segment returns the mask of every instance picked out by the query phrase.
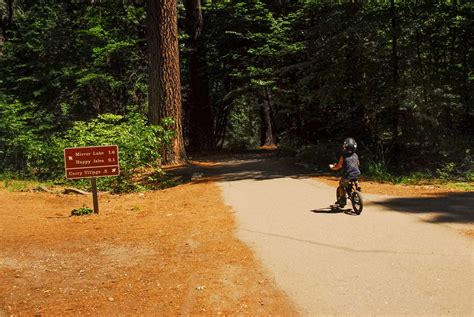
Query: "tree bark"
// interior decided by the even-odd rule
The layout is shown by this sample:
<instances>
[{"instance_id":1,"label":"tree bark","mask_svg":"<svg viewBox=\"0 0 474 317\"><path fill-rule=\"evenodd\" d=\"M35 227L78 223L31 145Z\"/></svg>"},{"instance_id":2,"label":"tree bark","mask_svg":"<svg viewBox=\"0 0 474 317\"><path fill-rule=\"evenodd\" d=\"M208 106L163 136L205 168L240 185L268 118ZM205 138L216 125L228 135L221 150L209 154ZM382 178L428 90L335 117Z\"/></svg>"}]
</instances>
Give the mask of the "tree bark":
<instances>
[{"instance_id":1,"label":"tree bark","mask_svg":"<svg viewBox=\"0 0 474 317\"><path fill-rule=\"evenodd\" d=\"M5 19L0 19L0 30L1 28L0 35L0 57L3 53L3 46L6 39L7 38L6 33L8 29L12 24L13 18L13 10L14 0L6 0L6 3L7 15Z\"/></svg>"},{"instance_id":2,"label":"tree bark","mask_svg":"<svg viewBox=\"0 0 474 317\"><path fill-rule=\"evenodd\" d=\"M392 78L393 82L392 91L393 94L392 101L393 102L392 107L391 119L392 123L392 150L393 162L395 166L398 166L400 162L400 142L399 137L400 131L400 120L399 93L399 74L398 51L397 40L398 42L398 27L396 18L396 14L395 1L391 0L390 12L391 20L392 46Z\"/></svg>"},{"instance_id":3,"label":"tree bark","mask_svg":"<svg viewBox=\"0 0 474 317\"><path fill-rule=\"evenodd\" d=\"M203 19L201 5L201 0L186 0L185 2L187 31L189 36L188 61L190 92L190 98L188 103L189 125L189 148L193 151L210 149L215 146L213 131L213 116L209 93L206 56L202 35L203 29Z\"/></svg>"},{"instance_id":4,"label":"tree bark","mask_svg":"<svg viewBox=\"0 0 474 317\"><path fill-rule=\"evenodd\" d=\"M168 164L179 164L186 160L186 155L184 144L182 129L182 106L179 57L177 15L177 7L176 0L146 0L147 18L146 17L147 34L147 39L149 59L149 70L150 68L148 97L149 117L150 123L155 125L160 123L163 118L168 117L172 118L174 122L173 130L176 132L169 148L165 151L163 163Z\"/></svg>"},{"instance_id":5,"label":"tree bark","mask_svg":"<svg viewBox=\"0 0 474 317\"><path fill-rule=\"evenodd\" d=\"M2 32L4 31L0 32L0 58L3 54L3 46L5 41L4 32Z\"/></svg>"},{"instance_id":6,"label":"tree bark","mask_svg":"<svg viewBox=\"0 0 474 317\"><path fill-rule=\"evenodd\" d=\"M471 46L469 39L470 34L467 29L463 29L462 44L462 82L461 86L462 88L461 99L464 106L464 112L462 125L462 129L465 135L473 135L474 131L474 123L473 125L474 117L472 114L472 95L473 87L472 82L469 78L470 68L468 58L469 50Z\"/></svg>"},{"instance_id":7,"label":"tree bark","mask_svg":"<svg viewBox=\"0 0 474 317\"><path fill-rule=\"evenodd\" d=\"M266 100L263 102L261 116L262 116L261 137L261 146L273 146L275 145L274 141L272 124L271 115L271 95L268 87L265 88L266 96Z\"/></svg>"},{"instance_id":8,"label":"tree bark","mask_svg":"<svg viewBox=\"0 0 474 317\"><path fill-rule=\"evenodd\" d=\"M303 111L299 97L297 89L297 86L294 87L294 91L293 98L294 96L294 101L293 101L296 108L295 114L292 116L292 120L294 120L294 123L296 131L296 135L299 139L304 137L304 119Z\"/></svg>"}]
</instances>

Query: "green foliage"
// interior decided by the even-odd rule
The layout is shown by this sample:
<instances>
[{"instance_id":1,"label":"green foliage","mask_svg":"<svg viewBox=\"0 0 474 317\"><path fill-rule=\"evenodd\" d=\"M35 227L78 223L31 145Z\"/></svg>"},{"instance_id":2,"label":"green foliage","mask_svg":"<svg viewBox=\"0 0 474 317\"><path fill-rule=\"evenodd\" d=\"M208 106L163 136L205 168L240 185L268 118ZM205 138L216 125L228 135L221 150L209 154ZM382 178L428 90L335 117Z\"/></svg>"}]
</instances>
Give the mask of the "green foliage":
<instances>
[{"instance_id":1,"label":"green foliage","mask_svg":"<svg viewBox=\"0 0 474 317\"><path fill-rule=\"evenodd\" d=\"M137 185L129 184L134 169L140 167L157 167L161 158L161 154L165 150L174 134L170 129L172 121L166 118L161 125L149 126L145 117L138 113L131 111L125 115L104 114L88 121L77 121L73 123L71 128L63 133L55 133L47 139L42 138L34 133L36 131L22 129L30 118L16 115L22 108L21 104L2 106L9 119L2 121L1 129L10 132L2 135L0 150L4 158L3 163L3 169L20 170L26 175L43 179L64 177L64 166L63 149L68 147L95 146L115 144L119 146L119 156L121 172L120 177L108 178L99 180L99 186L107 188L112 187L120 191L134 191L142 189Z\"/></svg>"},{"instance_id":2,"label":"green foliage","mask_svg":"<svg viewBox=\"0 0 474 317\"><path fill-rule=\"evenodd\" d=\"M329 170L328 169L327 165L338 160L336 147L334 144L326 143L310 144L306 141L296 138L287 136L286 136L281 139L279 146L280 154L295 157L299 162L304 164L310 168L325 171Z\"/></svg>"},{"instance_id":3,"label":"green foliage","mask_svg":"<svg viewBox=\"0 0 474 317\"><path fill-rule=\"evenodd\" d=\"M450 163L446 163L440 168L439 168L434 172L427 169L420 171L412 171L404 174L396 173L389 171L385 165L381 163L371 163L366 166L366 171L363 176L364 178L377 181L398 184L417 185L439 183L439 182L453 184L458 183L458 187L469 187L468 183L473 181L473 169L465 171L459 166L452 162Z\"/></svg>"},{"instance_id":4,"label":"green foliage","mask_svg":"<svg viewBox=\"0 0 474 317\"><path fill-rule=\"evenodd\" d=\"M11 182L5 187L7 187L9 191L16 192L24 192L28 191L28 188L24 182Z\"/></svg>"},{"instance_id":5,"label":"green foliage","mask_svg":"<svg viewBox=\"0 0 474 317\"><path fill-rule=\"evenodd\" d=\"M474 157L471 153L471 149L466 149L464 159L458 163L453 162L449 162L445 163L441 167L436 170L437 176L441 179L445 181L455 181L474 182Z\"/></svg>"},{"instance_id":6,"label":"green foliage","mask_svg":"<svg viewBox=\"0 0 474 317\"><path fill-rule=\"evenodd\" d=\"M371 161L367 164L363 164L361 168L364 172L362 177L367 180L371 180L383 183L401 184L412 185L416 185L427 184L431 183L435 180L433 174L429 170L421 171L412 171L404 174L396 173L390 170L387 165L381 162L373 162Z\"/></svg>"},{"instance_id":7,"label":"green foliage","mask_svg":"<svg viewBox=\"0 0 474 317\"><path fill-rule=\"evenodd\" d=\"M368 177L370 179L380 182L384 183L387 182L391 183L395 183L397 182L397 178L387 169L386 165L380 162L372 162L367 165L364 173L364 177Z\"/></svg>"},{"instance_id":8,"label":"green foliage","mask_svg":"<svg viewBox=\"0 0 474 317\"><path fill-rule=\"evenodd\" d=\"M87 121L78 121L74 122L72 127L63 135L54 138L52 142L60 148L87 146L95 145L95 146L115 144L119 145L119 155L122 171L126 171L134 168L145 166L156 166L162 152L174 134L168 129L171 125L172 121L166 118L161 125L149 126L145 117L142 115L132 111L126 115L103 114L94 119Z\"/></svg>"},{"instance_id":9,"label":"green foliage","mask_svg":"<svg viewBox=\"0 0 474 317\"><path fill-rule=\"evenodd\" d=\"M31 173L35 169L51 163L43 159L46 159L45 154L49 151L50 141L45 137L49 132L51 128L48 116L34 110L35 105L25 105L19 102L9 103L0 99L0 112L2 119L0 122L0 166L3 170L20 171L25 172L28 168Z\"/></svg>"},{"instance_id":10,"label":"green foliage","mask_svg":"<svg viewBox=\"0 0 474 317\"><path fill-rule=\"evenodd\" d=\"M255 108L243 100L236 99L230 113L229 123L227 137L226 147L232 149L250 149L255 148L259 145L257 137L258 122L255 118Z\"/></svg>"},{"instance_id":11,"label":"green foliage","mask_svg":"<svg viewBox=\"0 0 474 317\"><path fill-rule=\"evenodd\" d=\"M54 130L67 128L71 120L88 119L102 113L124 113L129 103L139 104L144 102L146 98L145 86L147 82L145 56L140 46L144 42L137 35L143 28L144 8L122 3L105 3L88 6L71 3L54 3L29 5L18 3L21 8L15 16L15 25L9 33L0 56L0 67L5 75L0 83L10 100L18 100L24 104L33 104L33 111L48 113L50 127Z\"/></svg>"},{"instance_id":12,"label":"green foliage","mask_svg":"<svg viewBox=\"0 0 474 317\"><path fill-rule=\"evenodd\" d=\"M17 175L45 179L64 178L63 148L67 147L118 144L120 151L121 177L99 179L98 187L119 190L142 190L141 186L131 183L134 168L146 166L155 166L172 135L169 129L171 122L165 119L162 125L150 127L141 113L146 111L147 66L144 46L144 7L122 3L104 3L89 5L74 3L51 3L33 4L17 2L13 25L8 32L0 57L0 169ZM76 181L77 186L88 187L88 181ZM132 103L141 105L130 111L127 106Z\"/></svg>"},{"instance_id":13,"label":"green foliage","mask_svg":"<svg viewBox=\"0 0 474 317\"><path fill-rule=\"evenodd\" d=\"M364 145L364 155L371 164L363 163L364 173L387 181L403 174L406 181L416 182L425 176L451 180L472 181L473 162L471 151L474 147L473 74L474 47L471 36L473 3L465 1L398 1L393 16L389 1L303 1L237 0L233 1L208 1L204 2L203 58L206 62L215 133L224 146L241 148L257 146L262 129L261 106L270 104L274 130L282 151L287 151L322 168L334 160L332 146L350 135ZM127 115L130 103L140 105L134 112L144 113L146 109L148 70L144 23L145 11L143 5L121 2L98 2L91 5L75 2L32 3L20 1L15 3L14 23L7 31L0 58L0 170L44 177L62 174L62 147L69 146L118 143L124 160L124 175L136 167L156 160L152 148L162 148L168 137L164 131L150 131L144 122ZM189 75L183 68L185 105L192 105L192 95L186 94ZM119 178L115 178L117 188L131 186ZM188 48L184 41L180 47L185 58ZM393 35L397 40L397 51L393 53ZM126 129L125 122L135 128ZM394 65L398 65L396 77ZM181 32L180 39L187 37Z\"/></svg>"},{"instance_id":14,"label":"green foliage","mask_svg":"<svg viewBox=\"0 0 474 317\"><path fill-rule=\"evenodd\" d=\"M93 210L90 208L84 205L84 206L77 209L73 209L71 212L71 216L78 216L89 215L93 213Z\"/></svg>"},{"instance_id":15,"label":"green foliage","mask_svg":"<svg viewBox=\"0 0 474 317\"><path fill-rule=\"evenodd\" d=\"M117 177L113 177L99 178L98 181L98 188L101 190L109 190L113 193L122 193L139 192L143 191L147 189L147 187L137 182L133 179L133 171L128 171L122 172L121 170L121 175Z\"/></svg>"},{"instance_id":16,"label":"green foliage","mask_svg":"<svg viewBox=\"0 0 474 317\"><path fill-rule=\"evenodd\" d=\"M289 156L294 156L303 143L302 141L297 138L291 138L286 135L285 135L281 137L278 148L281 154Z\"/></svg>"},{"instance_id":17,"label":"green foliage","mask_svg":"<svg viewBox=\"0 0 474 317\"><path fill-rule=\"evenodd\" d=\"M437 169L440 162L448 162L472 146L472 142L465 147L452 147L451 139L472 139L472 98L473 82L469 74L472 67L473 49L467 36L472 22L469 18L473 4L440 2L433 4L409 1L396 3L398 78L394 80L390 2L357 2L303 1L295 2L245 1L229 2L213 1L208 4L206 20L208 39L210 76L215 107L228 106L228 96L239 95L231 101L229 144L252 145L247 139L258 139L260 123L258 109L265 100L266 88L271 92L275 132L281 136L285 134L312 144L323 142L340 142L348 135L364 141L371 159L375 161L384 161L388 169L400 173L406 170ZM393 108L398 107L400 118L395 135ZM247 119L242 113L249 107L253 107L252 119ZM244 127L249 123L253 125L252 131Z\"/></svg>"},{"instance_id":18,"label":"green foliage","mask_svg":"<svg viewBox=\"0 0 474 317\"><path fill-rule=\"evenodd\" d=\"M63 149L68 147L95 146L115 144L119 147L119 158L121 174L117 177L100 178L98 181L99 188L108 188L118 192L124 192L139 191L144 189L142 185L133 183L133 170L139 167L156 167L160 164L161 155L165 150L173 136L174 132L170 128L172 125L172 120L168 119L163 120L162 124L154 126L147 125L146 118L138 113L131 112L125 116L106 114L98 116L98 118L85 122L79 121L74 123L71 129L63 135L53 138L53 148L58 149ZM55 158L58 164L63 162L62 151L59 151Z\"/></svg>"},{"instance_id":19,"label":"green foliage","mask_svg":"<svg viewBox=\"0 0 474 317\"><path fill-rule=\"evenodd\" d=\"M19 181L15 179L11 173L5 173L2 175L0 175L0 179L2 179L4 188L12 192L21 192L28 191L28 183L23 181Z\"/></svg>"},{"instance_id":20,"label":"green foliage","mask_svg":"<svg viewBox=\"0 0 474 317\"><path fill-rule=\"evenodd\" d=\"M454 163L450 162L448 163L446 163L442 168L438 169L437 168L437 173L440 178L444 180L449 180L452 176L452 175L456 173L456 166Z\"/></svg>"},{"instance_id":21,"label":"green foliage","mask_svg":"<svg viewBox=\"0 0 474 317\"><path fill-rule=\"evenodd\" d=\"M302 161L309 163L311 167L313 167L322 170L327 170L328 164L337 161L336 152L333 145L325 143L315 144L308 145L308 144L299 147L296 153L296 158Z\"/></svg>"},{"instance_id":22,"label":"green foliage","mask_svg":"<svg viewBox=\"0 0 474 317\"><path fill-rule=\"evenodd\" d=\"M419 172L414 172L406 176L402 176L397 179L393 176L390 177L397 183L412 185L417 185L428 184L434 180L434 178L433 173L432 173L428 171L422 172L424 171L417 171Z\"/></svg>"}]
</instances>

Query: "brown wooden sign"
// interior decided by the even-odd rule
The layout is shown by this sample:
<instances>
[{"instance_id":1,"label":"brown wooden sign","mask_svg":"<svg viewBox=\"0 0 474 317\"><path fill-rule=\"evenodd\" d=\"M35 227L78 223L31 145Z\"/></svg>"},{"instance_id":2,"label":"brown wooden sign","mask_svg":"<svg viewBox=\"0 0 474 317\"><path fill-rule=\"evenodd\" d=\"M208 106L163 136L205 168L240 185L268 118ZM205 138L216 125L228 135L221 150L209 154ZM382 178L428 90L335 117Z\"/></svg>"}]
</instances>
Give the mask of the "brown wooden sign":
<instances>
[{"instance_id":1,"label":"brown wooden sign","mask_svg":"<svg viewBox=\"0 0 474 317\"><path fill-rule=\"evenodd\" d=\"M89 178L96 177L116 176L120 174L118 154L118 145L111 145L109 146L79 147L75 148L68 148L64 149L64 153L66 178L71 179Z\"/></svg>"}]
</instances>

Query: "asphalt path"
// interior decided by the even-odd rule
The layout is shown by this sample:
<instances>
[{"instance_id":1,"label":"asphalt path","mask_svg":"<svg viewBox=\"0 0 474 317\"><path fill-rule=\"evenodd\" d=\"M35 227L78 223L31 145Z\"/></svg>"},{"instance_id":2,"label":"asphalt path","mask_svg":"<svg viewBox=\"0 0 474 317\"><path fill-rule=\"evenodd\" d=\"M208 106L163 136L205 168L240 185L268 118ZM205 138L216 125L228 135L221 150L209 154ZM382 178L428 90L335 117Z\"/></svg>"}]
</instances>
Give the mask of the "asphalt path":
<instances>
[{"instance_id":1,"label":"asphalt path","mask_svg":"<svg viewBox=\"0 0 474 317\"><path fill-rule=\"evenodd\" d=\"M335 189L313 179L299 170L293 170L278 160L255 157L225 162L226 168L213 171L220 176L219 181L225 200L234 210L238 224L237 236L251 247L275 281L295 303L303 316L340 315L362 316L371 315L381 315L474 316L474 240L463 234L460 229L474 229L474 193L434 201L414 200L408 201L395 197L364 194L365 206L361 216L353 215L350 210L332 211L328 208L335 200Z\"/></svg>"}]
</instances>

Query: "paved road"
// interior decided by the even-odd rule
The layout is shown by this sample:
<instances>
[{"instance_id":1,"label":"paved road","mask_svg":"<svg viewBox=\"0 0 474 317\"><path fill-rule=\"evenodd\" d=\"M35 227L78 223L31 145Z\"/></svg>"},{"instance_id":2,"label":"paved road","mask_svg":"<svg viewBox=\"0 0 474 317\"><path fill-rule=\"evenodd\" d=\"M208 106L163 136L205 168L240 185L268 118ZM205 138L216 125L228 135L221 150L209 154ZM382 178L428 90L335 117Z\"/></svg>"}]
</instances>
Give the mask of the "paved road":
<instances>
[{"instance_id":1,"label":"paved road","mask_svg":"<svg viewBox=\"0 0 474 317\"><path fill-rule=\"evenodd\" d=\"M289 170L274 160L255 159L236 161L226 170L220 171L220 183L226 202L235 210L238 223L238 237L254 249L257 255L279 285L295 302L303 316L338 315L429 315L474 316L474 240L467 237L454 228L444 225L450 223L474 230L474 197L471 192L461 197L452 197L457 203L455 210L444 214L435 208L436 202L425 204L432 209L410 208L410 201L399 201L393 198L365 194L366 204L362 215L356 216L341 212L330 212L327 207L334 202L334 188L318 182L296 171ZM421 203L413 200L412 205Z\"/></svg>"}]
</instances>

